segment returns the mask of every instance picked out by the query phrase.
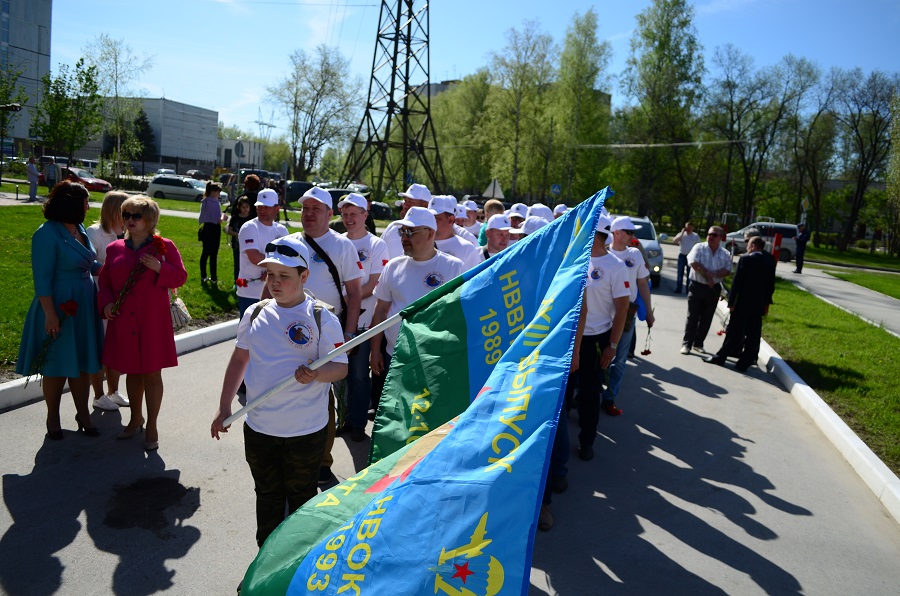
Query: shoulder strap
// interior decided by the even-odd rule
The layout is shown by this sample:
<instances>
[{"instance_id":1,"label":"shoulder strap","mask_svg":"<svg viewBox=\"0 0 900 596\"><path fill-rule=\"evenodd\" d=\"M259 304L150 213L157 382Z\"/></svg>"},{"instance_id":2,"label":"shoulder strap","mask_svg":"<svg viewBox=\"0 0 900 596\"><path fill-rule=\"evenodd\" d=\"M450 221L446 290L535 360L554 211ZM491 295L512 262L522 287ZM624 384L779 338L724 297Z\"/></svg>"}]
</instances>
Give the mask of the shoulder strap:
<instances>
[{"instance_id":1,"label":"shoulder strap","mask_svg":"<svg viewBox=\"0 0 900 596\"><path fill-rule=\"evenodd\" d=\"M486 246L482 248L483 256L484 256L484 260L488 260L490 257L487 246Z\"/></svg>"},{"instance_id":2,"label":"shoulder strap","mask_svg":"<svg viewBox=\"0 0 900 596\"><path fill-rule=\"evenodd\" d=\"M319 337L321 337L321 312L323 308L327 308L325 304L317 299L313 298L314 302L314 317L319 333ZM251 323L257 318L260 313L272 300L271 298L261 300L257 303L251 315L250 323Z\"/></svg>"},{"instance_id":3,"label":"shoulder strap","mask_svg":"<svg viewBox=\"0 0 900 596\"><path fill-rule=\"evenodd\" d=\"M335 265L330 257L318 244L312 237L304 232L304 239L322 259L327 266L336 286L342 311L342 324L344 316L346 317L347 306L343 296L342 285Z\"/></svg>"},{"instance_id":4,"label":"shoulder strap","mask_svg":"<svg viewBox=\"0 0 900 596\"><path fill-rule=\"evenodd\" d=\"M258 316L262 310L266 306L270 303L272 299L264 299L259 301L252 312L250 322L252 323Z\"/></svg>"}]
</instances>

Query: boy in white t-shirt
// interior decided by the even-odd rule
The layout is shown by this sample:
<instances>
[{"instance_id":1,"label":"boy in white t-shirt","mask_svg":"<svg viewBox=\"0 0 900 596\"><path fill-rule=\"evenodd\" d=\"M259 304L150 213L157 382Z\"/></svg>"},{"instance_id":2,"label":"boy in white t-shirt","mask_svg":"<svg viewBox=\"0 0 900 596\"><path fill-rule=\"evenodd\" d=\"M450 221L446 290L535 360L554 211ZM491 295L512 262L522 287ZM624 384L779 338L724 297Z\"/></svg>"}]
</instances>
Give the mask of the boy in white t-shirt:
<instances>
[{"instance_id":1,"label":"boy in white t-shirt","mask_svg":"<svg viewBox=\"0 0 900 596\"><path fill-rule=\"evenodd\" d=\"M293 375L297 383L269 397L265 402L247 414L244 428L245 456L253 476L256 494L257 530L256 538L259 547L285 517L285 503L289 515L317 493L317 486L327 435L329 387L331 383L347 377L347 355L342 355L314 370L307 367L343 342L342 328L337 317L324 308L320 308L304 293L304 284L308 276L309 252L302 240L294 236L284 236L265 245L265 258L258 263L267 271L265 283L274 300L260 302L248 308L239 325L236 345L226 370L218 410L211 426L211 436L218 439L221 433L228 432L223 422L232 414L231 405L242 379L246 380L248 404L253 402L283 379Z\"/></svg>"}]
</instances>

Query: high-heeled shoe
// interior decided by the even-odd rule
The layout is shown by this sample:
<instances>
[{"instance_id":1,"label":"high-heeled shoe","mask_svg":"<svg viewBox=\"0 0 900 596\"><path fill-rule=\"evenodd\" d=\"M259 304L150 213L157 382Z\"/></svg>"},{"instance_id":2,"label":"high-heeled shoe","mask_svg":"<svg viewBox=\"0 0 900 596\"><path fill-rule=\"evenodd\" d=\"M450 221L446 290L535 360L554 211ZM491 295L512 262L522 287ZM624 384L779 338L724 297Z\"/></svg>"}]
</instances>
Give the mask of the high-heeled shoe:
<instances>
[{"instance_id":1,"label":"high-heeled shoe","mask_svg":"<svg viewBox=\"0 0 900 596\"><path fill-rule=\"evenodd\" d=\"M142 417L137 426L134 427L130 424L123 429L117 436L117 439L122 440L129 439L139 432L143 431L143 425L144 421Z\"/></svg>"},{"instance_id":2,"label":"high-heeled shoe","mask_svg":"<svg viewBox=\"0 0 900 596\"><path fill-rule=\"evenodd\" d=\"M144 449L146 451L154 451L158 449L159 445L158 436L158 432L152 430L148 428L145 436ZM146 438L153 435L156 435L157 440L151 441Z\"/></svg>"},{"instance_id":3,"label":"high-heeled shoe","mask_svg":"<svg viewBox=\"0 0 900 596\"><path fill-rule=\"evenodd\" d=\"M92 437L96 437L100 436L100 432L94 425L88 426L83 425L77 414L75 418L78 427L78 431L83 432L87 436Z\"/></svg>"},{"instance_id":4,"label":"high-heeled shoe","mask_svg":"<svg viewBox=\"0 0 900 596\"><path fill-rule=\"evenodd\" d=\"M63 439L64 437L63 433L61 429L55 431L51 431L49 427L49 422L46 422L47 431L46 436L48 439L57 441Z\"/></svg>"}]
</instances>

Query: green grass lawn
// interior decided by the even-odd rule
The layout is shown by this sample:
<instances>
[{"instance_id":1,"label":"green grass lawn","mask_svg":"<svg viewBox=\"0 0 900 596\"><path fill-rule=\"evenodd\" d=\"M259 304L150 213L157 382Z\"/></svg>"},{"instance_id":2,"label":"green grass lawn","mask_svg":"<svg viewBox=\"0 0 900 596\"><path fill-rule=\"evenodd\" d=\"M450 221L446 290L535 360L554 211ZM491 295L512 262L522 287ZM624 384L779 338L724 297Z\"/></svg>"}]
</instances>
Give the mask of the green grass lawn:
<instances>
[{"instance_id":1,"label":"green grass lawn","mask_svg":"<svg viewBox=\"0 0 900 596\"><path fill-rule=\"evenodd\" d=\"M32 234L44 220L40 210L33 207L13 206L2 208L4 233L6 240L0 247L0 273L7 282L0 286L0 300L4 306L0 313L0 365L10 366L17 356L21 332L27 312L33 297L33 283L30 258ZM223 235L218 262L218 275L220 280L218 287L200 284L199 263L201 245L197 238L197 223L192 219L162 216L159 226L160 233L174 242L178 248L188 272L188 279L184 287L178 291L194 319L205 319L220 316L227 312L238 312L235 294L231 291L233 268L232 252ZM100 213L92 208L85 223L90 225Z\"/></svg>"},{"instance_id":2,"label":"green grass lawn","mask_svg":"<svg viewBox=\"0 0 900 596\"><path fill-rule=\"evenodd\" d=\"M775 303L764 320L763 337L780 355L830 406L894 472L900 472L900 388L895 379L900 366L900 339L797 288L789 281L777 280Z\"/></svg>"},{"instance_id":3,"label":"green grass lawn","mask_svg":"<svg viewBox=\"0 0 900 596\"><path fill-rule=\"evenodd\" d=\"M807 247L805 258L808 260L819 261L826 263L838 265L849 265L861 267L869 267L890 269L900 271L900 259L880 253L870 253L866 250L852 248L844 252L840 252L832 248L821 247L817 248L810 243Z\"/></svg>"},{"instance_id":4,"label":"green grass lawn","mask_svg":"<svg viewBox=\"0 0 900 596\"><path fill-rule=\"evenodd\" d=\"M867 288L900 300L900 275L889 273L877 273L866 271L842 271L826 270L827 273L833 276Z\"/></svg>"}]
</instances>

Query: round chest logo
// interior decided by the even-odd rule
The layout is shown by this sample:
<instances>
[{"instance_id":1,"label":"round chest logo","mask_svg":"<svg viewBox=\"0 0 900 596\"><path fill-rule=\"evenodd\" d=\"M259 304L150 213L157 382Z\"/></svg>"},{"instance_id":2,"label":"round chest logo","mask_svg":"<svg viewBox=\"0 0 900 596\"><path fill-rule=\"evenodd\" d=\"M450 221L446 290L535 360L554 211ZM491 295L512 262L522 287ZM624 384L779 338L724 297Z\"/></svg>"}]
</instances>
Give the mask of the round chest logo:
<instances>
[{"instance_id":1,"label":"round chest logo","mask_svg":"<svg viewBox=\"0 0 900 596\"><path fill-rule=\"evenodd\" d=\"M603 270L601 269L593 269L590 274L590 277L594 280L602 280L604 276Z\"/></svg>"},{"instance_id":2,"label":"round chest logo","mask_svg":"<svg viewBox=\"0 0 900 596\"><path fill-rule=\"evenodd\" d=\"M286 327L284 334L286 341L292 345L303 348L310 345L313 338L311 327L305 322L299 321L295 321Z\"/></svg>"},{"instance_id":3,"label":"round chest logo","mask_svg":"<svg viewBox=\"0 0 900 596\"><path fill-rule=\"evenodd\" d=\"M425 278L425 282L428 287L434 288L440 286L443 282L443 276L438 273L432 273Z\"/></svg>"},{"instance_id":4,"label":"round chest logo","mask_svg":"<svg viewBox=\"0 0 900 596\"><path fill-rule=\"evenodd\" d=\"M635 264L634 258L628 257L624 259L624 263L625 263L627 267L632 268Z\"/></svg>"},{"instance_id":5,"label":"round chest logo","mask_svg":"<svg viewBox=\"0 0 900 596\"><path fill-rule=\"evenodd\" d=\"M313 253L312 257L314 262L319 263L324 263L324 259L320 256L318 252L312 251Z\"/></svg>"},{"instance_id":6,"label":"round chest logo","mask_svg":"<svg viewBox=\"0 0 900 596\"><path fill-rule=\"evenodd\" d=\"M358 249L358 255L359 261L364 263L365 262L369 259L369 254L368 250L364 249L360 249L359 251Z\"/></svg>"}]
</instances>

